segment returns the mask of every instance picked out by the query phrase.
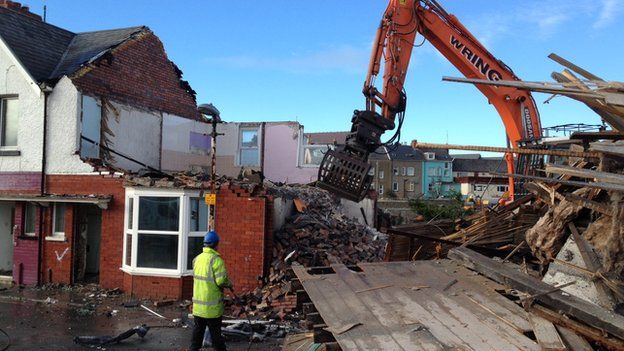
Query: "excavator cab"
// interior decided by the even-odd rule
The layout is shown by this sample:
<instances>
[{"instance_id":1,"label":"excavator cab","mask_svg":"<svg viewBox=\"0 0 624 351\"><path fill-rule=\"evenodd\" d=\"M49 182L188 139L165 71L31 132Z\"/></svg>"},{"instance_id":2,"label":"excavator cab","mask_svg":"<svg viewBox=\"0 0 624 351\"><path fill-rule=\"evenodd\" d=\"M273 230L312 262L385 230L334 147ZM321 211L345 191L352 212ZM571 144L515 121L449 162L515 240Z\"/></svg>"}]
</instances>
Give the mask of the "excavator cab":
<instances>
[{"instance_id":1,"label":"excavator cab","mask_svg":"<svg viewBox=\"0 0 624 351\"><path fill-rule=\"evenodd\" d=\"M352 120L352 129L347 137L345 145L338 145L336 149L327 151L319 168L317 186L327 190L338 196L352 201L359 202L367 195L373 178L369 173L371 167L368 163L368 157L370 153L375 151L381 144L380 138L384 131L394 129L394 123L374 111L361 111L355 110Z\"/></svg>"}]
</instances>

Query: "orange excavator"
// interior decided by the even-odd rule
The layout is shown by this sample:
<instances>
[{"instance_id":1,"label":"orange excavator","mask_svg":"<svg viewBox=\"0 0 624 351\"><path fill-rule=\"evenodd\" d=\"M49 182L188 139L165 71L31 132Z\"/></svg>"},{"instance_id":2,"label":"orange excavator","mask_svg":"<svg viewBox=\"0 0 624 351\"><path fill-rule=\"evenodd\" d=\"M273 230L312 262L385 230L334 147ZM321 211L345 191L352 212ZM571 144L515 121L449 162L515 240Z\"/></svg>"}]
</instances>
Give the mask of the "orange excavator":
<instances>
[{"instance_id":1,"label":"orange excavator","mask_svg":"<svg viewBox=\"0 0 624 351\"><path fill-rule=\"evenodd\" d=\"M426 39L466 77L492 80L520 80L507 65L493 56L462 24L454 15L447 13L436 0L390 0L376 35L363 92L366 99L366 109L354 111L351 131L345 144L327 152L320 166L318 186L350 200L359 201L368 193L373 177L369 173L368 155L383 145L391 146L399 141L407 101L404 85L413 47L418 32ZM504 124L508 140L513 147L533 145L541 138L541 125L536 103L529 92L506 87L487 85L476 85L498 112ZM508 172L528 172L528 167L519 164L515 167L513 154L506 155ZM383 63L383 86L380 92L375 86L375 82ZM380 138L384 132L395 129L397 129L393 137L382 143ZM510 179L509 193L514 194L514 181Z\"/></svg>"}]
</instances>

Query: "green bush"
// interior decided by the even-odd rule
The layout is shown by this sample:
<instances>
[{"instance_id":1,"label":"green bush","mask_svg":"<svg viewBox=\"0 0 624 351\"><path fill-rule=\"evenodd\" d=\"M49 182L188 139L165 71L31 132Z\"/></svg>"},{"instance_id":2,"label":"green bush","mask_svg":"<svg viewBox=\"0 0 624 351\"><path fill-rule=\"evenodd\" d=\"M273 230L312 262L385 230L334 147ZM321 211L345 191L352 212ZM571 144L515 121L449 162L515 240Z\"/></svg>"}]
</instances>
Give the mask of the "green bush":
<instances>
[{"instance_id":1,"label":"green bush","mask_svg":"<svg viewBox=\"0 0 624 351\"><path fill-rule=\"evenodd\" d=\"M410 200L410 207L419 214L425 217L426 220L437 219L450 219L455 220L471 213L473 210L466 210L460 193L454 190L451 190L443 196L447 200L440 203L436 203L433 201L425 201L421 199L416 199Z\"/></svg>"}]
</instances>

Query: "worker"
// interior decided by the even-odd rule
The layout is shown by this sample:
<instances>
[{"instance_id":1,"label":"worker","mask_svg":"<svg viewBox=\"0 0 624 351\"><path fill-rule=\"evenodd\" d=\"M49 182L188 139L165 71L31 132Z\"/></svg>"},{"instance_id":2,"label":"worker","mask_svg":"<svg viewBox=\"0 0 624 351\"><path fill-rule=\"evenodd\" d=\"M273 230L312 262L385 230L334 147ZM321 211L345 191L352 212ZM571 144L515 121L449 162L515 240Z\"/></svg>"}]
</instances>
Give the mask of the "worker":
<instances>
[{"instance_id":1,"label":"worker","mask_svg":"<svg viewBox=\"0 0 624 351\"><path fill-rule=\"evenodd\" d=\"M194 351L200 350L206 328L209 330L214 349L219 351L226 350L225 342L221 332L222 322L222 316L224 312L223 293L224 289L230 289L232 292L233 286L228 277L225 267L224 261L216 250L219 243L219 237L215 231L211 231L204 236L203 252L196 257L193 262L194 279L193 296L193 314L195 322L192 339L191 350Z\"/></svg>"}]
</instances>

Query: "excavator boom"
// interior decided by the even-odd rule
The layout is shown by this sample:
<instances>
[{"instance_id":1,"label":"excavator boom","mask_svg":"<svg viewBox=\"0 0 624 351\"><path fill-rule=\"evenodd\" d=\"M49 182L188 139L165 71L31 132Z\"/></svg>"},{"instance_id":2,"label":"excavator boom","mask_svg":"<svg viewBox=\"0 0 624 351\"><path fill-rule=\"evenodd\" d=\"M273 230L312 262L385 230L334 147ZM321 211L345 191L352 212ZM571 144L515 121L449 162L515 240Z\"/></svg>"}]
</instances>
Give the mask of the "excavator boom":
<instances>
[{"instance_id":1,"label":"excavator boom","mask_svg":"<svg viewBox=\"0 0 624 351\"><path fill-rule=\"evenodd\" d=\"M446 12L436 0L390 0L377 31L363 92L366 99L366 109L354 112L351 131L345 144L327 152L320 166L318 186L329 190L340 196L358 202L366 196L373 178L369 173L368 156L380 146L393 144L398 141L406 106L404 84L417 32L422 35L466 77L493 80L519 80L508 66L493 56L461 23L456 17ZM534 142L541 138L541 124L535 102L530 93L512 88L486 85L476 85L498 112L504 124L508 139L514 148L525 142ZM395 122L398 126L396 134L383 144L380 138L384 132L395 128ZM383 84L381 92L376 88L375 83L383 65ZM514 173L514 155L506 155L509 173ZM514 184L510 179L510 193L514 194Z\"/></svg>"}]
</instances>

